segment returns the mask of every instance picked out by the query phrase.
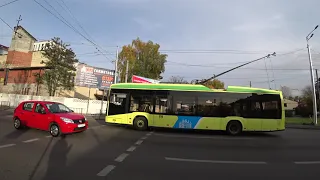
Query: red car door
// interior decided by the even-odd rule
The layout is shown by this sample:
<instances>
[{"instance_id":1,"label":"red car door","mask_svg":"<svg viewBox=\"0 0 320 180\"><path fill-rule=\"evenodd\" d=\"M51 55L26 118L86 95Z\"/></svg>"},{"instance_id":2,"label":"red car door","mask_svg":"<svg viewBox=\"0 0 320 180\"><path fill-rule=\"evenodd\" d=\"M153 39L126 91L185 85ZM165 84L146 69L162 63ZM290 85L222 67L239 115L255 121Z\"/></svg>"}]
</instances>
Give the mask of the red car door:
<instances>
[{"instance_id":1,"label":"red car door","mask_svg":"<svg viewBox=\"0 0 320 180\"><path fill-rule=\"evenodd\" d=\"M32 119L32 117L34 106L35 103L33 102L25 102L22 107L22 109L18 115L18 117L19 117L21 121L23 121L26 126L31 128L35 128L35 125Z\"/></svg>"},{"instance_id":2,"label":"red car door","mask_svg":"<svg viewBox=\"0 0 320 180\"><path fill-rule=\"evenodd\" d=\"M32 116L33 116L33 121L35 122L36 126L37 129L46 130L50 129L49 128L49 125L51 121L51 115L46 109L43 105L44 104L37 103L35 107L34 112Z\"/></svg>"}]
</instances>

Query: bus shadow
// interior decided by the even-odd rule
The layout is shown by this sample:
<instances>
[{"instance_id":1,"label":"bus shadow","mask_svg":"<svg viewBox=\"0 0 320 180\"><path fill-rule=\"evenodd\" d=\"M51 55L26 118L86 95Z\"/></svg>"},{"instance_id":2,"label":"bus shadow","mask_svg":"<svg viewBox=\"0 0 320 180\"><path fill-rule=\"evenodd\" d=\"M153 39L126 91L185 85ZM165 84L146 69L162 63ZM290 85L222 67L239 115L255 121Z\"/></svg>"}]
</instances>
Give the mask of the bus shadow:
<instances>
[{"instance_id":1,"label":"bus shadow","mask_svg":"<svg viewBox=\"0 0 320 180\"><path fill-rule=\"evenodd\" d=\"M188 129L178 129L168 128L154 127L150 127L148 131L152 131L164 133L179 134L181 135L186 134L190 135L191 134L196 136L199 135L212 135L212 136L216 135L232 137L234 136L228 134L224 131L214 130L208 130ZM242 132L241 134L236 136L237 137L258 137L277 138L281 136L282 135L278 133L280 132ZM121 128L129 130L136 131L133 126L129 125L121 124L108 123L103 120L95 120L102 125L107 125L108 127Z\"/></svg>"},{"instance_id":2,"label":"bus shadow","mask_svg":"<svg viewBox=\"0 0 320 180\"><path fill-rule=\"evenodd\" d=\"M160 127L154 128L154 127L149 129L152 131L164 133L177 134L181 135L185 134L198 136L199 135L210 135L214 136L216 135L234 137L259 137L276 138L280 137L279 132L278 133L272 132L243 132L240 134L236 136L234 136L227 134L227 132L219 130L203 130L185 129L181 129L163 128L158 128ZM134 128L129 128L132 129Z\"/></svg>"}]
</instances>

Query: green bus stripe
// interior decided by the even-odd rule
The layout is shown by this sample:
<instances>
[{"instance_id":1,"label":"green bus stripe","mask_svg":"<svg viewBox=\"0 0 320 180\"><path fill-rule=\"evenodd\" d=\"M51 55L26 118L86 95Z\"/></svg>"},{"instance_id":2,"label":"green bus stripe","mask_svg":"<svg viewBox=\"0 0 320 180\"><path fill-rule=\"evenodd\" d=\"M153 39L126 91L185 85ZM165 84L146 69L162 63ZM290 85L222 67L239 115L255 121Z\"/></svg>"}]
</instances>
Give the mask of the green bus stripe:
<instances>
[{"instance_id":1,"label":"green bus stripe","mask_svg":"<svg viewBox=\"0 0 320 180\"><path fill-rule=\"evenodd\" d=\"M212 92L226 92L247 93L254 93L273 94L279 94L282 92L281 91L265 89L235 86L228 86L227 90L219 89L211 89L207 87L202 85L182 84L159 84L139 83L120 83L111 85L112 90L113 89L138 89L159 90L163 90L184 91L191 91Z\"/></svg>"}]
</instances>

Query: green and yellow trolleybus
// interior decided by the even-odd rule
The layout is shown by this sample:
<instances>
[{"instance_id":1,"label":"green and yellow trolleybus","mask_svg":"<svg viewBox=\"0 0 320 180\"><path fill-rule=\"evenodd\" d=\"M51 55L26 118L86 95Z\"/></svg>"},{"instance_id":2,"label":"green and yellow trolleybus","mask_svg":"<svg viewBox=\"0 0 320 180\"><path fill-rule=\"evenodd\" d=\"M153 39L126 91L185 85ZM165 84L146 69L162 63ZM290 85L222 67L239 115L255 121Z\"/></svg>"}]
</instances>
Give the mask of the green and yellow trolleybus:
<instances>
[{"instance_id":1,"label":"green and yellow trolleybus","mask_svg":"<svg viewBox=\"0 0 320 180\"><path fill-rule=\"evenodd\" d=\"M237 135L243 131L277 131L285 129L285 117L282 93L281 91L244 87L230 86L226 89L211 89L203 85L181 84L157 84L135 83L121 83L112 85L108 93L109 99L107 109L106 122L120 124L133 125L136 130L145 130L149 127L178 128L208 130L223 130L233 135Z\"/></svg>"}]
</instances>

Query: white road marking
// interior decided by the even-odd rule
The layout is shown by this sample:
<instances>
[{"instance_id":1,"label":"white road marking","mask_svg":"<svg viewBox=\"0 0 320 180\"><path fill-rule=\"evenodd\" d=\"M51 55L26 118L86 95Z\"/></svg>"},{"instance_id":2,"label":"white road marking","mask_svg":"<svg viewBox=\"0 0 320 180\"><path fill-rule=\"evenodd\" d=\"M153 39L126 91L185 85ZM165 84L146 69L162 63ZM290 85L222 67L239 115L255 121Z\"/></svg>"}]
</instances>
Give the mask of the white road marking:
<instances>
[{"instance_id":1,"label":"white road marking","mask_svg":"<svg viewBox=\"0 0 320 180\"><path fill-rule=\"evenodd\" d=\"M2 148L5 148L17 145L15 144L4 144L6 145L2 145L1 144L0 149Z\"/></svg>"},{"instance_id":2,"label":"white road marking","mask_svg":"<svg viewBox=\"0 0 320 180\"><path fill-rule=\"evenodd\" d=\"M109 174L116 166L113 165L109 165L107 166L98 173L97 176L105 176Z\"/></svg>"},{"instance_id":3,"label":"white road marking","mask_svg":"<svg viewBox=\"0 0 320 180\"><path fill-rule=\"evenodd\" d=\"M200 136L178 135L172 135L164 134L156 133L153 135L158 136L168 137L183 138L200 139L214 139L231 140L251 140L256 138L248 138L244 137L242 138L238 137L240 138L230 137L220 137L204 136Z\"/></svg>"},{"instance_id":4,"label":"white road marking","mask_svg":"<svg viewBox=\"0 0 320 180\"><path fill-rule=\"evenodd\" d=\"M143 140L139 140L134 144L139 145L143 142Z\"/></svg>"},{"instance_id":5,"label":"white road marking","mask_svg":"<svg viewBox=\"0 0 320 180\"><path fill-rule=\"evenodd\" d=\"M177 158L165 157L166 160L173 161L177 161L190 162L207 163L211 163L228 164L267 164L266 162L256 161L229 161L207 160L188 159Z\"/></svg>"},{"instance_id":6,"label":"white road marking","mask_svg":"<svg viewBox=\"0 0 320 180\"><path fill-rule=\"evenodd\" d=\"M296 164L302 165L315 164L320 164L320 161L302 161L300 162L293 162Z\"/></svg>"},{"instance_id":7,"label":"white road marking","mask_svg":"<svg viewBox=\"0 0 320 180\"><path fill-rule=\"evenodd\" d=\"M51 138L53 136L49 135L44 137L48 138Z\"/></svg>"},{"instance_id":8,"label":"white road marking","mask_svg":"<svg viewBox=\"0 0 320 180\"><path fill-rule=\"evenodd\" d=\"M23 141L24 143L28 143L32 142L37 141L40 139L38 138L33 138L35 139L31 139Z\"/></svg>"},{"instance_id":9,"label":"white road marking","mask_svg":"<svg viewBox=\"0 0 320 180\"><path fill-rule=\"evenodd\" d=\"M120 155L115 159L115 161L120 162L121 162L130 154L124 153Z\"/></svg>"},{"instance_id":10,"label":"white road marking","mask_svg":"<svg viewBox=\"0 0 320 180\"><path fill-rule=\"evenodd\" d=\"M149 137L145 136L140 139L144 140L148 138Z\"/></svg>"},{"instance_id":11,"label":"white road marking","mask_svg":"<svg viewBox=\"0 0 320 180\"><path fill-rule=\"evenodd\" d=\"M130 152L131 152L135 150L136 148L136 146L131 146L131 147L126 150Z\"/></svg>"}]
</instances>

